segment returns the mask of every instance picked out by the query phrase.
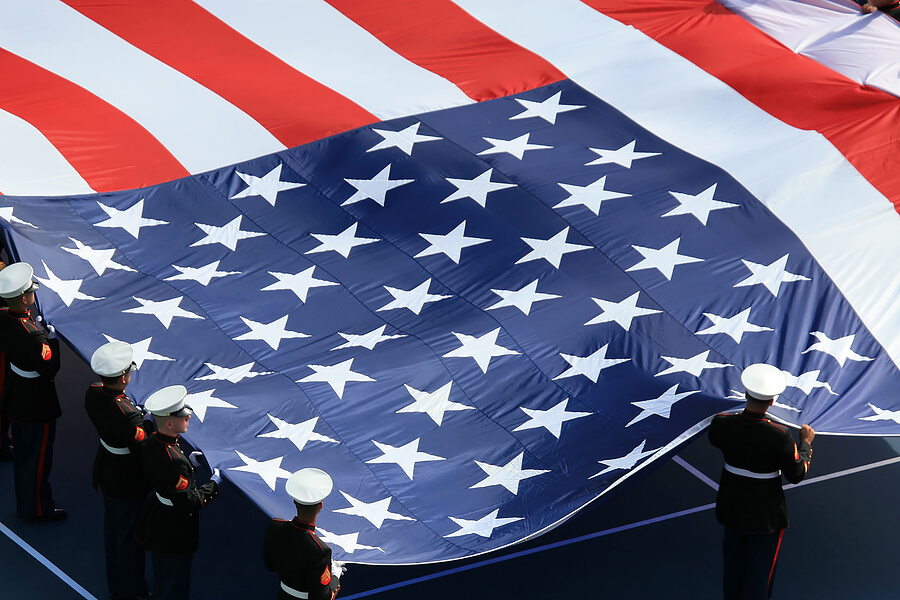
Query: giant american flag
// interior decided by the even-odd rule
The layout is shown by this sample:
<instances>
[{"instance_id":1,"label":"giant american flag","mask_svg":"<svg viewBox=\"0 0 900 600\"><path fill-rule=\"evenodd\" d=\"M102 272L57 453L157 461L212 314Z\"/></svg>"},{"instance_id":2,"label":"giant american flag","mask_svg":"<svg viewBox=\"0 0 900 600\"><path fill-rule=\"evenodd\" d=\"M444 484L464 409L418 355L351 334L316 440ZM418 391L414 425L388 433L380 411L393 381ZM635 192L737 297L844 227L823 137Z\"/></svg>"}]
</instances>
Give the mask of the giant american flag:
<instances>
[{"instance_id":1,"label":"giant american flag","mask_svg":"<svg viewBox=\"0 0 900 600\"><path fill-rule=\"evenodd\" d=\"M139 402L164 385L184 384L196 414L188 439L269 515L292 515L284 480L300 467L323 467L336 481L318 525L340 559L363 563L422 563L476 555L539 535L666 456L704 429L713 413L740 406L740 370L757 361L778 365L790 383L771 413L788 424L809 423L822 433L900 434L900 274L898 106L890 64L861 67L834 43L869 38L868 26L890 41L897 23L836 2L729 2L743 17L712 1L657 0L635 4L596 0L195 1L117 2L26 0L0 3L0 216L9 250L35 267L42 313L84 358L109 339L132 343L140 369L128 390Z\"/></svg>"}]
</instances>

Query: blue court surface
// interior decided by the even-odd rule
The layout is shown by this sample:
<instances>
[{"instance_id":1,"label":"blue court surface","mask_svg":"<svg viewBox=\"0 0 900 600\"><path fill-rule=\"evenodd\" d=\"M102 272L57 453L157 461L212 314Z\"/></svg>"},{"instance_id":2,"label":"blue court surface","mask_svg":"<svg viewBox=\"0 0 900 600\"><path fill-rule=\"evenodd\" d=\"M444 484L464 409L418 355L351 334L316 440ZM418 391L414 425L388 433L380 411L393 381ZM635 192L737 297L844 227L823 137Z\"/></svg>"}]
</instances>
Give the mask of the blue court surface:
<instances>
[{"instance_id":1,"label":"blue court surface","mask_svg":"<svg viewBox=\"0 0 900 600\"><path fill-rule=\"evenodd\" d=\"M600 499L558 528L534 540L492 554L448 563L403 567L350 565L339 597L380 600L541 598L640 599L711 599L720 598L720 530L713 513L721 457L703 435L686 445L675 457L607 499ZM897 599L900 595L896 574L895 546L900 536L900 516L896 507L900 492L900 440L872 437L816 437L812 469L804 482L787 490L791 524L781 552L774 597L798 600ZM107 599L103 561L100 496L89 485L97 437L82 408L83 392L94 377L83 361L67 350L57 384L63 403L51 479L57 503L70 511L70 518L59 523L29 524L16 520L10 461L0 463L0 599ZM201 544L193 562L192 599L274 599L278 581L264 570L261 557L262 534L269 518L226 481L217 500L201 512Z\"/></svg>"}]
</instances>

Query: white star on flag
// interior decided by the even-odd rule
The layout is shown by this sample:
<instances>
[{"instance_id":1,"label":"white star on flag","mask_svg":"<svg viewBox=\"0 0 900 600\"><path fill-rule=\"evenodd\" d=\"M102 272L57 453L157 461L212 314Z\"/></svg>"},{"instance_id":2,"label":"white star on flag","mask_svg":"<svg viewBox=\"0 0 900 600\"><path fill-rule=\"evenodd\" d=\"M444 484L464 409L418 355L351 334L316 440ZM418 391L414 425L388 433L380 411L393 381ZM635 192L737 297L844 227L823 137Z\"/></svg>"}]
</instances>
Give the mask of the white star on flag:
<instances>
[{"instance_id":1,"label":"white star on flag","mask_svg":"<svg viewBox=\"0 0 900 600\"><path fill-rule=\"evenodd\" d=\"M589 479L600 476L612 471L619 470L630 470L642 459L646 456L654 454L657 450L643 451L647 440L644 440L630 452L626 455L618 458L597 461L601 464L606 465L607 468L590 477Z\"/></svg>"},{"instance_id":2,"label":"white star on flag","mask_svg":"<svg viewBox=\"0 0 900 600\"><path fill-rule=\"evenodd\" d=\"M172 320L177 317L192 319L204 319L199 315L180 308L180 304L185 296L180 296L168 300L160 301L154 301L133 296L134 300L142 305L139 307L133 308L122 311L123 313L140 314L146 314L156 317L165 328L169 329Z\"/></svg>"},{"instance_id":3,"label":"white star on flag","mask_svg":"<svg viewBox=\"0 0 900 600\"><path fill-rule=\"evenodd\" d=\"M425 304L453 297L449 295L435 295L428 293L432 279L431 277L411 290L404 290L387 286L383 286L395 299L376 311L385 311L403 308L411 310L414 314L419 315Z\"/></svg>"},{"instance_id":4,"label":"white star on flag","mask_svg":"<svg viewBox=\"0 0 900 600\"><path fill-rule=\"evenodd\" d=\"M356 347L363 347L371 351L381 342L408 337L405 335L383 335L387 325L383 325L363 335L349 334L351 333L338 332L338 334L346 340L346 343L331 349L334 350Z\"/></svg>"},{"instance_id":5,"label":"white star on flag","mask_svg":"<svg viewBox=\"0 0 900 600\"><path fill-rule=\"evenodd\" d=\"M526 133L511 140L505 140L486 137L482 138L493 146L476 154L480 155L485 155L507 153L521 160L526 151L544 149L552 149L552 146L548 146L529 143L530 133Z\"/></svg>"},{"instance_id":6,"label":"white star on flag","mask_svg":"<svg viewBox=\"0 0 900 600\"><path fill-rule=\"evenodd\" d=\"M675 403L688 396L697 393L697 391L692 391L677 393L678 383L668 389L661 395L654 399L642 401L632 402L631 404L643 410L627 424L626 427L630 426L644 419L654 415L660 416L667 419L670 418L671 408Z\"/></svg>"},{"instance_id":7,"label":"white star on flag","mask_svg":"<svg viewBox=\"0 0 900 600\"><path fill-rule=\"evenodd\" d=\"M207 410L211 408L215 408L236 409L236 406L212 395L216 391L213 389L200 392L187 394L184 401L191 407L196 417L202 422L205 418Z\"/></svg>"},{"instance_id":8,"label":"white star on flag","mask_svg":"<svg viewBox=\"0 0 900 600\"><path fill-rule=\"evenodd\" d=\"M299 380L298 383L317 382L324 382L329 384L340 399L344 390L345 385L349 382L375 382L376 380L360 373L352 371L353 358L347 360L332 366L314 365L306 365L316 372Z\"/></svg>"},{"instance_id":9,"label":"white star on flag","mask_svg":"<svg viewBox=\"0 0 900 600\"><path fill-rule=\"evenodd\" d=\"M529 420L516 427L513 431L518 431L538 428L542 427L552 434L555 438L560 439L562 424L570 420L588 416L594 413L586 412L571 412L567 411L568 398L567 398L548 410L531 409L523 407L519 407L525 414L529 416Z\"/></svg>"},{"instance_id":10,"label":"white star on flag","mask_svg":"<svg viewBox=\"0 0 900 600\"><path fill-rule=\"evenodd\" d=\"M377 238L368 238L356 237L358 222L355 222L339 234L335 235L321 234L311 233L310 235L319 241L320 245L313 249L306 252L306 254L334 251L347 258L354 247L381 241Z\"/></svg>"},{"instance_id":11,"label":"white star on flag","mask_svg":"<svg viewBox=\"0 0 900 600\"><path fill-rule=\"evenodd\" d=\"M303 187L307 184L301 183L281 181L281 174L283 163L280 163L261 178L250 174L241 173L236 171L236 174L245 182L248 187L230 198L232 200L260 195L273 207L275 206L278 193L284 191Z\"/></svg>"},{"instance_id":12,"label":"white star on flag","mask_svg":"<svg viewBox=\"0 0 900 600\"><path fill-rule=\"evenodd\" d=\"M564 372L552 379L556 380L581 375L587 377L592 383L596 383L601 371L614 365L630 361L630 358L616 359L606 359L609 344L608 343L603 346L588 356L582 357L560 353L560 355L571 367Z\"/></svg>"},{"instance_id":13,"label":"white star on flag","mask_svg":"<svg viewBox=\"0 0 900 600\"><path fill-rule=\"evenodd\" d=\"M661 216L664 217L689 214L695 216L706 227L708 219L710 211L737 207L740 205L736 204L718 201L713 199L716 190L717 184L713 185L696 195L671 191L669 193L679 201L679 205Z\"/></svg>"},{"instance_id":14,"label":"white star on flag","mask_svg":"<svg viewBox=\"0 0 900 600\"><path fill-rule=\"evenodd\" d=\"M11 224L16 223L28 226L35 229L39 228L31 223L30 223L18 218L13 215L14 207L0 207L0 218L10 223Z\"/></svg>"},{"instance_id":15,"label":"white star on flag","mask_svg":"<svg viewBox=\"0 0 900 600\"><path fill-rule=\"evenodd\" d=\"M414 400L413 403L398 410L397 413L425 413L439 426L441 426L445 411L453 411L474 410L474 407L454 402L449 400L452 383L452 380L434 392L429 392L418 390L406 384L403 385Z\"/></svg>"},{"instance_id":16,"label":"white star on flag","mask_svg":"<svg viewBox=\"0 0 900 600\"><path fill-rule=\"evenodd\" d=\"M702 262L704 259L679 254L678 251L681 238L679 237L674 240L662 248L656 249L634 245L631 246L645 258L625 271L627 272L645 269L658 269L667 280L671 280L675 266L688 263Z\"/></svg>"},{"instance_id":17,"label":"white star on flag","mask_svg":"<svg viewBox=\"0 0 900 600\"><path fill-rule=\"evenodd\" d=\"M630 331L633 320L637 317L661 313L663 311L637 307L637 301L641 292L636 292L618 303L597 298L591 298L604 312L585 323L585 326L610 322L615 322L626 331Z\"/></svg>"},{"instance_id":18,"label":"white star on flag","mask_svg":"<svg viewBox=\"0 0 900 600\"><path fill-rule=\"evenodd\" d=\"M505 518L498 518L499 508L478 520L471 520L455 517L448 517L461 528L459 530L443 537L455 537L473 534L481 537L488 538L492 536L494 529L511 523L523 520L521 517Z\"/></svg>"},{"instance_id":19,"label":"white star on flag","mask_svg":"<svg viewBox=\"0 0 900 600\"><path fill-rule=\"evenodd\" d=\"M553 207L556 209L573 206L583 205L594 214L599 216L599 211L603 203L608 200L630 197L632 195L605 190L606 177L605 175L598 180L586 186L580 186L572 184L559 183L558 185L568 192L569 196Z\"/></svg>"},{"instance_id":20,"label":"white star on flag","mask_svg":"<svg viewBox=\"0 0 900 600\"><path fill-rule=\"evenodd\" d=\"M280 343L283 339L294 339L310 337L310 335L298 332L286 330L287 322L289 315L284 316L267 324L256 322L241 316L241 320L252 330L232 339L239 340L260 340L265 342L274 350L278 350Z\"/></svg>"},{"instance_id":21,"label":"white star on flag","mask_svg":"<svg viewBox=\"0 0 900 600\"><path fill-rule=\"evenodd\" d=\"M97 227L112 228L122 228L136 239L138 239L142 227L149 227L161 225L166 225L170 224L166 221L144 218L142 217L144 200L143 198L131 207L123 211L117 209L98 202L98 206L108 215L108 219L94 225Z\"/></svg>"},{"instance_id":22,"label":"white star on flag","mask_svg":"<svg viewBox=\"0 0 900 600\"><path fill-rule=\"evenodd\" d=\"M747 268L751 271L751 275L732 287L750 286L758 284L762 284L772 293L774 297L777 297L782 283L788 282L805 281L810 281L810 278L800 275L791 273L786 270L786 266L789 254L785 254L784 256L768 265L762 265L743 259L741 260Z\"/></svg>"},{"instance_id":23,"label":"white star on flag","mask_svg":"<svg viewBox=\"0 0 900 600\"><path fill-rule=\"evenodd\" d=\"M203 376L194 378L197 380L226 380L232 383L238 383L246 378L254 378L258 376L269 375L273 372L253 372L252 369L255 365L253 361L237 367L229 368L220 366L210 363L203 363L214 373Z\"/></svg>"},{"instance_id":24,"label":"white star on flag","mask_svg":"<svg viewBox=\"0 0 900 600\"><path fill-rule=\"evenodd\" d=\"M522 469L524 451L502 466L497 466L479 461L473 461L488 475L485 479L471 486L470 489L494 486L498 485L505 488L514 495L518 494L519 483L523 480L545 473L551 470Z\"/></svg>"},{"instance_id":25,"label":"white star on flag","mask_svg":"<svg viewBox=\"0 0 900 600\"><path fill-rule=\"evenodd\" d=\"M219 271L218 267L221 260L217 260L202 267L195 267L172 265L173 268L179 271L179 274L166 278L165 281L186 280L195 281L203 286L208 286L212 279L232 275L241 275L240 271Z\"/></svg>"},{"instance_id":26,"label":"white star on flag","mask_svg":"<svg viewBox=\"0 0 900 600\"><path fill-rule=\"evenodd\" d=\"M313 417L305 421L297 423L291 423L267 413L268 418L277 428L276 430L258 435L257 437L263 438L286 439L295 445L298 451L302 451L307 443L311 441L318 441L330 443L341 443L335 439L313 432L319 417Z\"/></svg>"},{"instance_id":27,"label":"white star on flag","mask_svg":"<svg viewBox=\"0 0 900 600\"><path fill-rule=\"evenodd\" d=\"M84 280L82 279L63 280L56 276L42 259L42 264L47 274L47 278L42 278L35 275L34 278L49 289L56 293L64 304L68 307L76 300L96 301L105 299L102 297L96 297L90 296L81 292L80 288Z\"/></svg>"},{"instance_id":28,"label":"white star on flag","mask_svg":"<svg viewBox=\"0 0 900 600\"><path fill-rule=\"evenodd\" d=\"M568 226L547 240L536 239L532 238L520 238L533 249L531 252L517 261L515 264L520 264L534 260L545 259L558 269L563 255L567 253L591 249L594 247L592 246L573 244L567 242L568 233L570 228Z\"/></svg>"},{"instance_id":29,"label":"white star on flag","mask_svg":"<svg viewBox=\"0 0 900 600\"><path fill-rule=\"evenodd\" d=\"M692 357L682 359L681 358L661 356L662 359L670 363L672 366L654 375L657 377L664 375L682 372L686 372L696 377L700 376L703 370L708 369L729 367L734 365L723 363L719 363L709 362L707 359L711 351L707 350Z\"/></svg>"},{"instance_id":30,"label":"white star on flag","mask_svg":"<svg viewBox=\"0 0 900 600\"><path fill-rule=\"evenodd\" d=\"M786 381L788 387L794 387L800 389L804 394L809 395L814 388L826 388L830 394L836 395L837 393L833 391L828 382L822 382L817 380L821 370L814 370L795 376L787 371L782 371L785 377Z\"/></svg>"},{"instance_id":31,"label":"white star on flag","mask_svg":"<svg viewBox=\"0 0 900 600\"><path fill-rule=\"evenodd\" d=\"M899 424L900 424L900 411L893 411L879 408L868 402L868 406L877 414L866 417L860 417L860 420L869 421L891 420Z\"/></svg>"},{"instance_id":32,"label":"white star on flag","mask_svg":"<svg viewBox=\"0 0 900 600\"><path fill-rule=\"evenodd\" d=\"M516 98L516 101L526 109L522 112L509 118L511 120L522 119L534 117L542 118L550 124L555 124L556 118L559 114L570 111L585 108L583 105L569 105L561 104L561 91L543 101L538 102Z\"/></svg>"},{"instance_id":33,"label":"white star on flag","mask_svg":"<svg viewBox=\"0 0 900 600\"><path fill-rule=\"evenodd\" d=\"M809 334L819 339L800 354L804 354L814 351L822 352L830 355L836 359L842 368L847 360L863 362L876 360L873 357L867 357L859 354L851 349L852 344L855 338L855 334L851 334L840 338L832 339L826 334L818 331L814 331Z\"/></svg>"},{"instance_id":34,"label":"white star on flag","mask_svg":"<svg viewBox=\"0 0 900 600\"><path fill-rule=\"evenodd\" d=\"M560 298L561 296L552 294L538 293L536 290L539 280L536 279L518 290L509 290L491 289L492 292L502 297L503 299L488 307L486 310L490 310L505 307L513 307L517 308L526 315L529 315L532 305L536 302L552 299Z\"/></svg>"},{"instance_id":35,"label":"white star on flag","mask_svg":"<svg viewBox=\"0 0 900 600\"><path fill-rule=\"evenodd\" d=\"M158 354L149 351L149 347L152 341L152 336L137 342L127 342L114 338L111 336L104 334L104 336L108 342L119 342L128 343L132 346L133 352L133 361L139 371L144 361L150 361L154 360L163 361L173 361L176 359Z\"/></svg>"},{"instance_id":36,"label":"white star on flag","mask_svg":"<svg viewBox=\"0 0 900 600\"><path fill-rule=\"evenodd\" d=\"M392 498L389 496L380 500L369 503L364 502L353 497L341 490L341 493L347 501L351 503L351 507L333 510L336 513L347 514L362 517L369 521L376 529L380 529L385 520L404 520L415 521L416 519L388 511Z\"/></svg>"},{"instance_id":37,"label":"white star on flag","mask_svg":"<svg viewBox=\"0 0 900 600\"><path fill-rule=\"evenodd\" d=\"M430 246L414 256L417 258L438 254L444 254L451 259L454 263L459 264L462 249L492 241L489 239L469 237L465 236L466 221L464 220L446 235L419 233L420 236L429 242Z\"/></svg>"},{"instance_id":38,"label":"white star on flag","mask_svg":"<svg viewBox=\"0 0 900 600\"><path fill-rule=\"evenodd\" d=\"M275 491L278 479L287 479L293 474L280 466L284 457L280 456L264 461L258 461L236 450L234 450L245 464L239 467L229 467L227 470L251 473L258 475L269 487L273 491Z\"/></svg>"},{"instance_id":39,"label":"white star on flag","mask_svg":"<svg viewBox=\"0 0 900 600\"><path fill-rule=\"evenodd\" d=\"M317 532L322 541L331 546L338 546L348 554L352 554L358 550L377 550L384 552L380 547L364 545L358 543L359 532L339 535L330 532L317 526Z\"/></svg>"},{"instance_id":40,"label":"white star on flag","mask_svg":"<svg viewBox=\"0 0 900 600\"><path fill-rule=\"evenodd\" d=\"M418 450L420 438L417 438L412 441L400 447L396 447L373 440L371 441L384 453L380 456L364 462L368 464L395 464L400 467L410 480L414 481L414 470L417 463L422 462L428 462L446 460L444 457L437 456L422 452Z\"/></svg>"},{"instance_id":41,"label":"white star on flag","mask_svg":"<svg viewBox=\"0 0 900 600\"><path fill-rule=\"evenodd\" d=\"M645 158L661 155L660 153L640 152L635 152L636 140L635 140L616 150L590 148L591 151L599 155L599 158L585 164L585 166L589 166L605 164L617 164L626 168L630 169L634 160L639 160Z\"/></svg>"},{"instance_id":42,"label":"white star on flag","mask_svg":"<svg viewBox=\"0 0 900 600\"><path fill-rule=\"evenodd\" d=\"M475 178L470 180L468 179L446 178L447 181L455 186L458 189L441 202L444 203L456 200L467 198L474 200L482 207L486 207L486 203L487 195L492 192L517 186L512 183L491 182L491 176L493 171L492 167Z\"/></svg>"},{"instance_id":43,"label":"white star on flag","mask_svg":"<svg viewBox=\"0 0 900 600\"><path fill-rule=\"evenodd\" d=\"M390 179L391 164L390 163L371 179L366 180L348 179L343 179L358 190L348 199L343 202L342 206L368 199L372 199L381 206L385 206L386 196L387 192L391 190L414 181L413 179L404 179L394 180Z\"/></svg>"},{"instance_id":44,"label":"white star on flag","mask_svg":"<svg viewBox=\"0 0 900 600\"><path fill-rule=\"evenodd\" d=\"M206 233L205 237L189 245L193 247L204 245L221 244L230 250L235 252L237 244L240 240L258 237L267 235L262 232L254 232L241 230L241 226L243 215L239 215L222 227L199 223L194 224Z\"/></svg>"},{"instance_id":45,"label":"white star on flag","mask_svg":"<svg viewBox=\"0 0 900 600\"><path fill-rule=\"evenodd\" d=\"M269 271L268 274L278 279L278 282L269 285L261 289L261 291L289 290L295 294L301 302L305 303L310 289L317 287L334 286L339 283L314 278L313 275L316 266L314 265L297 274L289 274Z\"/></svg>"},{"instance_id":46,"label":"white star on flag","mask_svg":"<svg viewBox=\"0 0 900 600\"><path fill-rule=\"evenodd\" d=\"M500 327L479 337L470 336L462 333L452 332L462 345L458 348L442 356L444 357L473 358L485 374L493 357L509 355L518 355L519 352L497 345L496 341L500 330Z\"/></svg>"},{"instance_id":47,"label":"white star on flag","mask_svg":"<svg viewBox=\"0 0 900 600\"><path fill-rule=\"evenodd\" d=\"M383 139L377 144L366 151L368 152L395 147L410 156L416 143L441 140L443 138L418 134L418 130L421 124L419 121L399 131L394 131L372 128L373 132L379 134Z\"/></svg>"},{"instance_id":48,"label":"white star on flag","mask_svg":"<svg viewBox=\"0 0 900 600\"><path fill-rule=\"evenodd\" d=\"M702 335L725 334L732 338L736 343L740 343L744 333L753 332L757 332L774 331L774 329L749 323L749 318L752 306L731 317L725 317L716 315L712 313L703 313L713 324L705 329L697 332L697 335Z\"/></svg>"},{"instance_id":49,"label":"white star on flag","mask_svg":"<svg viewBox=\"0 0 900 600\"><path fill-rule=\"evenodd\" d=\"M68 238L77 246L74 249L63 246L60 248L88 262L98 275L102 276L107 269L121 270L131 272L136 272L136 270L128 266L115 262L113 258L115 252L115 248L105 249L96 249L86 245L72 237Z\"/></svg>"}]
</instances>

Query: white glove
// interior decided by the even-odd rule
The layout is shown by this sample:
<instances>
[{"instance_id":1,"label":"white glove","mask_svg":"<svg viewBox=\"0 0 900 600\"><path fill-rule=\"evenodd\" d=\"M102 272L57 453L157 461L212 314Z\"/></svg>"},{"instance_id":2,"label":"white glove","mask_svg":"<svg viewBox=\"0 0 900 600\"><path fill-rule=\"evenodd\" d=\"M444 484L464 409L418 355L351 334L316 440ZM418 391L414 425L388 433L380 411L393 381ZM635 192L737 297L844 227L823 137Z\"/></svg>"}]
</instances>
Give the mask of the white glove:
<instances>
[{"instance_id":1,"label":"white glove","mask_svg":"<svg viewBox=\"0 0 900 600\"><path fill-rule=\"evenodd\" d=\"M189 458L190 462L196 467L201 467L200 457L204 454L200 451L194 451L190 453Z\"/></svg>"},{"instance_id":2,"label":"white glove","mask_svg":"<svg viewBox=\"0 0 900 600\"><path fill-rule=\"evenodd\" d=\"M331 570L332 576L339 579L345 573L347 569L344 563L342 562L332 560L331 566Z\"/></svg>"},{"instance_id":3,"label":"white glove","mask_svg":"<svg viewBox=\"0 0 900 600\"><path fill-rule=\"evenodd\" d=\"M219 468L215 468L210 479L210 481L214 481L217 485L222 483L222 479Z\"/></svg>"}]
</instances>

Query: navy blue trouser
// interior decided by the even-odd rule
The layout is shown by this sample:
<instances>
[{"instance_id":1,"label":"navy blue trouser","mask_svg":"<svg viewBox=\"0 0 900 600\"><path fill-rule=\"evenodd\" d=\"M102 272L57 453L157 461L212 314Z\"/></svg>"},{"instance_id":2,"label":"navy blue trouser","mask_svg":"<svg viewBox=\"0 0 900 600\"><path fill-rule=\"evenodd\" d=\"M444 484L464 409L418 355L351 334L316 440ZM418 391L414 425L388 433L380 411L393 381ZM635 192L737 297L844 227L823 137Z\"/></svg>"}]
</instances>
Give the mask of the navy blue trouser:
<instances>
[{"instance_id":1,"label":"navy blue trouser","mask_svg":"<svg viewBox=\"0 0 900 600\"><path fill-rule=\"evenodd\" d=\"M13 421L11 428L15 446L14 457L14 481L18 516L25 519L31 519L51 513L55 507L49 480L53 456L53 446L56 430L56 420L42 424L30 424Z\"/></svg>"},{"instance_id":2,"label":"navy blue trouser","mask_svg":"<svg viewBox=\"0 0 900 600\"><path fill-rule=\"evenodd\" d=\"M766 600L771 597L775 574L775 568L784 530L780 530L767 534L747 534L731 528L725 527L723 546L724 571L723 590L725 600Z\"/></svg>"},{"instance_id":3,"label":"navy blue trouser","mask_svg":"<svg viewBox=\"0 0 900 600\"><path fill-rule=\"evenodd\" d=\"M140 499L115 500L104 497L104 540L108 590L113 595L125 598L149 597L149 589L144 577L145 567L145 550L133 535L145 501L144 497Z\"/></svg>"},{"instance_id":4,"label":"navy blue trouser","mask_svg":"<svg viewBox=\"0 0 900 600\"><path fill-rule=\"evenodd\" d=\"M154 578L154 587L153 596L154 600L189 600L191 570L193 554L183 555L176 555L157 552L151 552L152 557Z\"/></svg>"}]
</instances>

